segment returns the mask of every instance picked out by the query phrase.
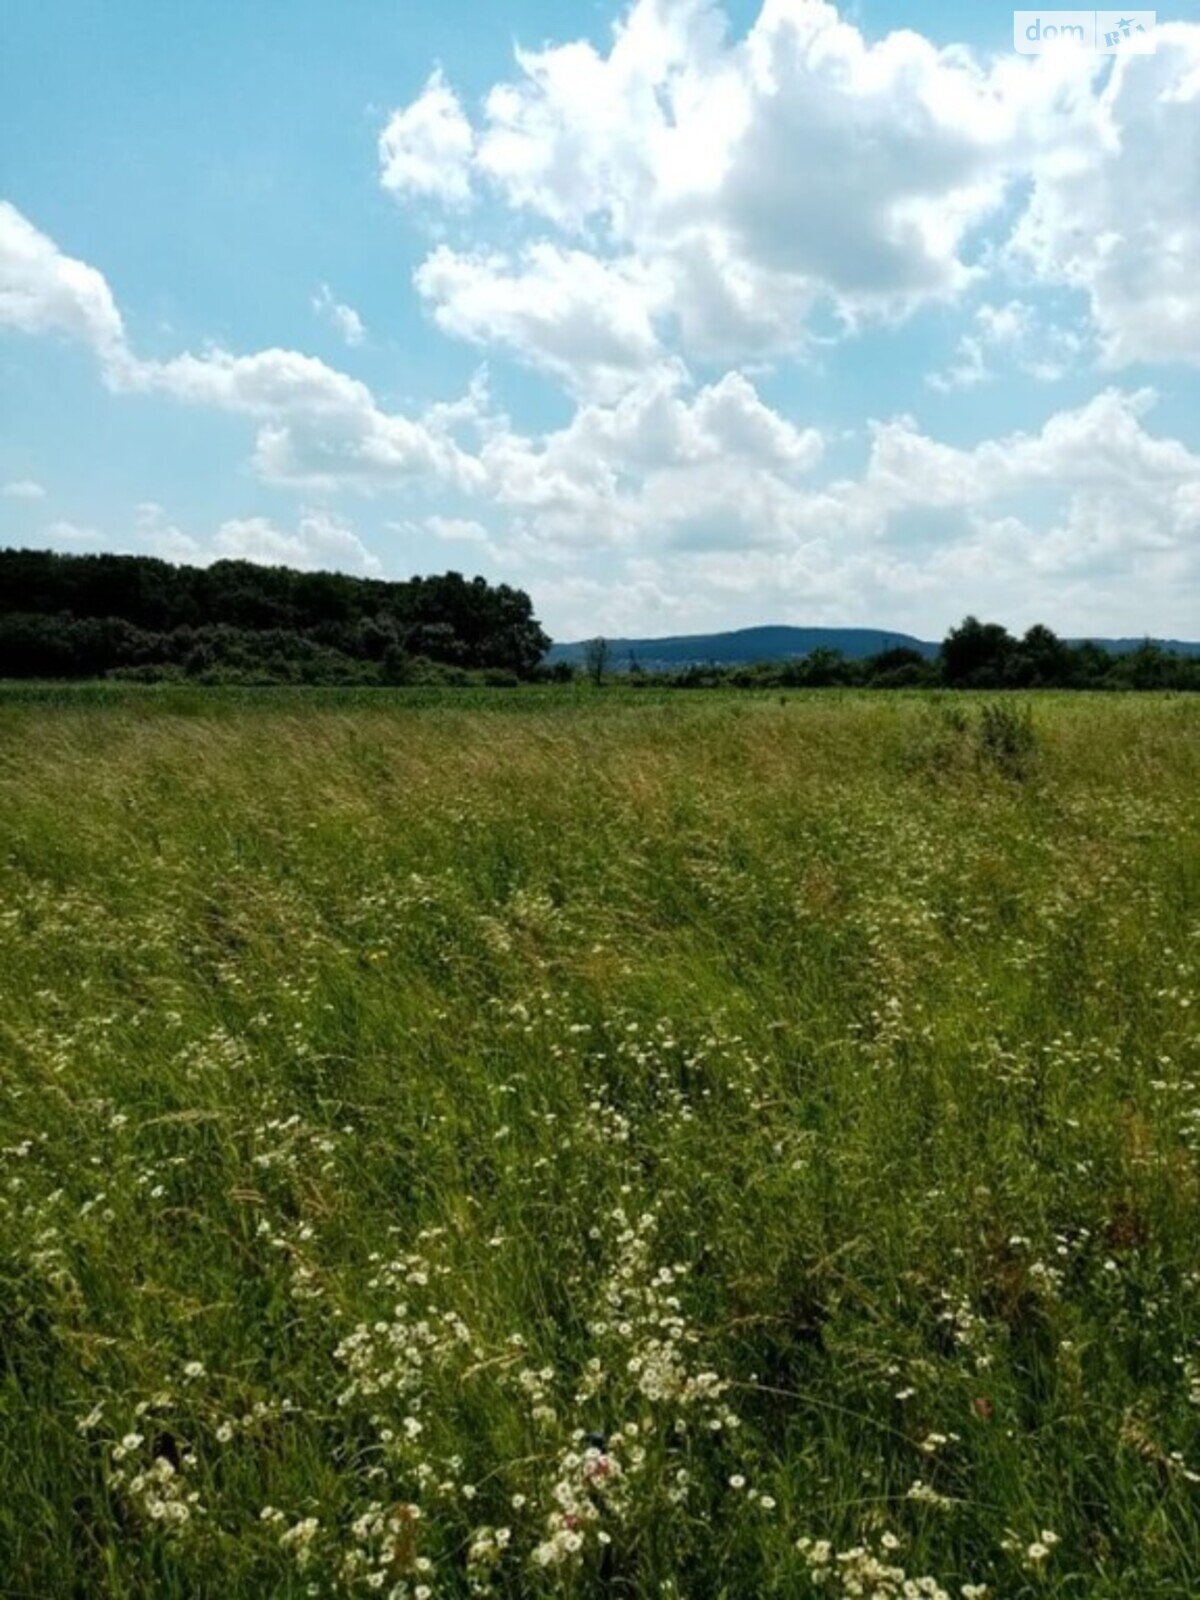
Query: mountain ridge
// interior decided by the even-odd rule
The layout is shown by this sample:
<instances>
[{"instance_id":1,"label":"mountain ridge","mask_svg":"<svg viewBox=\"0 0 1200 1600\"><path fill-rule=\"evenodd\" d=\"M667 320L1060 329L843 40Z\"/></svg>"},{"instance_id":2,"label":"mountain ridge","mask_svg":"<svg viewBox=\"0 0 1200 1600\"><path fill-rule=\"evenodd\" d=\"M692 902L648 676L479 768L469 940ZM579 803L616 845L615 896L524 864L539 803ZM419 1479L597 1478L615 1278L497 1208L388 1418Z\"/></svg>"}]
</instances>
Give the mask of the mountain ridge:
<instances>
[{"instance_id":1,"label":"mountain ridge","mask_svg":"<svg viewBox=\"0 0 1200 1600\"><path fill-rule=\"evenodd\" d=\"M612 671L629 670L634 663L645 670L703 665L727 665L798 659L820 648L836 650L849 660L864 659L891 648L909 648L930 660L938 654L940 642L924 640L902 631L861 627L835 628L769 624L707 634L674 635L657 638L607 638ZM561 661L581 664L589 639L553 643L544 659L550 664ZM1126 654L1143 644L1146 638L1105 638L1091 636L1089 641L1114 655ZM1200 655L1200 642L1152 638L1152 643L1174 653L1189 656ZM1063 641L1075 646L1086 641L1081 637Z\"/></svg>"}]
</instances>

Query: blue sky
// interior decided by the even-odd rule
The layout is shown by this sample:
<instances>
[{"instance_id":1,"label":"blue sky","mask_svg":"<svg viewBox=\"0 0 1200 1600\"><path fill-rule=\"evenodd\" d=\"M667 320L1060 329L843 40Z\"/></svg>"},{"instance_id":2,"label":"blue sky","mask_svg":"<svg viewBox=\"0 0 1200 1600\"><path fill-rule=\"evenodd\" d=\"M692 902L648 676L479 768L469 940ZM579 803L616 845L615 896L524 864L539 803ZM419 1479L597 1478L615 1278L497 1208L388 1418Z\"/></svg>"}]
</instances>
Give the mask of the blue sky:
<instances>
[{"instance_id":1,"label":"blue sky","mask_svg":"<svg viewBox=\"0 0 1200 1600\"><path fill-rule=\"evenodd\" d=\"M1200 634L1200 21L1194 4L1161 13L1155 53L1127 59L1016 56L1010 8L921 4L648 0L629 6L385 4L364 0L166 7L146 1L8 0L4 11L0 251L0 543L143 551L199 562L227 555L394 575L453 567L522 584L555 636L678 631L757 622L871 623L936 635L970 608L1022 628L1040 617L1067 632Z\"/></svg>"}]
</instances>

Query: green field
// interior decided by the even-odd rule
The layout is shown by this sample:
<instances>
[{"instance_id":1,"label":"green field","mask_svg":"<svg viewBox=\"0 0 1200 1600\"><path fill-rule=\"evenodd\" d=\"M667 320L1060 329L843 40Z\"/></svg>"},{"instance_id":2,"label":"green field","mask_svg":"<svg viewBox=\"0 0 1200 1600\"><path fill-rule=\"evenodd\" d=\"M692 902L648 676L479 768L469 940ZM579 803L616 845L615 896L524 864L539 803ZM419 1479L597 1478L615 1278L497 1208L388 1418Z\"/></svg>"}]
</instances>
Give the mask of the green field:
<instances>
[{"instance_id":1,"label":"green field","mask_svg":"<svg viewBox=\"0 0 1200 1600\"><path fill-rule=\"evenodd\" d=\"M1200 1587L1200 700L1162 696L1032 696L1033 747L971 697L504 691L423 694L75 690L0 693L0 1594L25 1597L506 1596L934 1596L1195 1597Z\"/></svg>"}]
</instances>

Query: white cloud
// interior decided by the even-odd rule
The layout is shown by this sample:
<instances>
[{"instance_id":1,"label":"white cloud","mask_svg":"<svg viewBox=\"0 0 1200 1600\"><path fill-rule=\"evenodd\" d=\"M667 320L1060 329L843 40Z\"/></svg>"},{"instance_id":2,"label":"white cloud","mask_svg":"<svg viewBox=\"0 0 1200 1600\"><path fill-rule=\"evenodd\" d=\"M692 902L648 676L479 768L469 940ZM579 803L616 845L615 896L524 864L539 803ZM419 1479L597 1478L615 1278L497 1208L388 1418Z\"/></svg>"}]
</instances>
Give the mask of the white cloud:
<instances>
[{"instance_id":1,"label":"white cloud","mask_svg":"<svg viewBox=\"0 0 1200 1600\"><path fill-rule=\"evenodd\" d=\"M1034 321L1032 308L1014 299L1002 307L985 302L976 310L974 322L975 332L961 335L953 362L945 371L928 374L926 380L930 386L942 392L970 388L992 379L996 374L988 365L986 351L1012 349L1023 344L1029 335Z\"/></svg>"},{"instance_id":2,"label":"white cloud","mask_svg":"<svg viewBox=\"0 0 1200 1600\"><path fill-rule=\"evenodd\" d=\"M417 290L432 307L435 321L444 332L481 344L506 346L527 364L551 374L576 393L614 398L663 355L653 324L654 313L663 305L665 287L635 261L604 261L587 252L540 241L527 247L518 262L499 254L459 253L442 244L420 265L414 277Z\"/></svg>"},{"instance_id":3,"label":"white cloud","mask_svg":"<svg viewBox=\"0 0 1200 1600\"><path fill-rule=\"evenodd\" d=\"M582 39L516 52L517 74L487 93L476 130L440 74L389 127L453 126L453 156L411 181L384 161L384 185L459 202L477 180L509 206L591 250L593 279L612 271L657 285L653 302L638 306L629 352L669 316L684 359L759 357L803 349L824 309L849 329L935 301L955 302L967 287L1008 265L1087 294L1106 364L1200 358L1200 30L1188 22L1161 25L1156 53L1116 61L1076 52L983 59L962 46L939 48L911 29L872 41L822 0L765 0L745 36L734 37L714 0L635 0L603 50ZM499 261L477 246L468 255L440 251L424 285L448 330L511 348L589 394L586 348L577 367L567 330L574 319L551 291L542 321L531 329L528 306L548 273ZM951 389L985 380L987 333L975 328L942 378ZM1087 341L1065 329L1049 351L1017 368L1039 378L1057 377L1087 351ZM1005 252L1006 201L1031 185Z\"/></svg>"},{"instance_id":4,"label":"white cloud","mask_svg":"<svg viewBox=\"0 0 1200 1600\"><path fill-rule=\"evenodd\" d=\"M199 536L186 532L170 520L163 506L150 500L136 506L134 542L139 552L176 562L204 566L221 559L245 560L267 565L283 565L301 570L334 570L373 575L381 573L381 564L345 520L323 509L304 509L292 530L281 528L268 517L258 515L224 520L213 535ZM100 537L88 529L90 540Z\"/></svg>"},{"instance_id":5,"label":"white cloud","mask_svg":"<svg viewBox=\"0 0 1200 1600\"><path fill-rule=\"evenodd\" d=\"M31 501L44 499L46 492L45 488L37 481L30 479L7 481L3 486L2 494L5 498Z\"/></svg>"},{"instance_id":6,"label":"white cloud","mask_svg":"<svg viewBox=\"0 0 1200 1600\"><path fill-rule=\"evenodd\" d=\"M1083 406L1052 414L1041 428L961 448L931 437L906 416L874 424L867 460L858 475L818 480L823 440L777 416L744 378L731 376L690 394L665 381L649 382L612 405L583 405L565 428L535 439L497 428L481 447L490 501L507 514L509 524L491 542L530 573L535 597L559 636L597 630L596 585L605 591L606 628L626 632L785 617L818 622L864 621L937 631L970 607L1033 622L1037 615L1076 631L1128 627L1131 614L1183 631L1196 611L1200 561L1200 456L1146 428L1153 393L1105 391Z\"/></svg>"},{"instance_id":7,"label":"white cloud","mask_svg":"<svg viewBox=\"0 0 1200 1600\"><path fill-rule=\"evenodd\" d=\"M421 476L455 478L460 454L450 439L436 436L418 420L379 409L368 387L316 359L280 348L239 357L217 349L199 357L189 354L161 363L139 363L128 387L161 391L188 403L210 405L249 416L259 422L253 461L258 474L266 480L321 489L350 485L366 488L399 483Z\"/></svg>"},{"instance_id":8,"label":"white cloud","mask_svg":"<svg viewBox=\"0 0 1200 1600\"><path fill-rule=\"evenodd\" d=\"M434 197L453 206L466 203L471 197L470 165L475 135L456 95L446 84L439 68L432 73L418 98L405 108L394 112L380 135L378 146L381 185L395 194Z\"/></svg>"},{"instance_id":9,"label":"white cloud","mask_svg":"<svg viewBox=\"0 0 1200 1600\"><path fill-rule=\"evenodd\" d=\"M370 490L425 478L464 487L479 475L476 465L457 445L447 425L432 413L421 419L382 410L366 385L314 358L287 349L271 349L240 357L216 348L199 356L189 353L164 362L138 362L123 376L125 388L163 392L185 403L210 405L249 417L259 423L253 460L258 474L266 480L325 491L343 486Z\"/></svg>"},{"instance_id":10,"label":"white cloud","mask_svg":"<svg viewBox=\"0 0 1200 1600\"><path fill-rule=\"evenodd\" d=\"M721 594L707 582L689 587L685 594L678 583L678 573L666 562L633 557L624 564L617 583L575 574L543 576L536 585L535 598L540 618L553 618L552 634L560 641L596 637L658 637L695 631L718 631L736 624L736 613L730 610L728 590Z\"/></svg>"},{"instance_id":11,"label":"white cloud","mask_svg":"<svg viewBox=\"0 0 1200 1600\"><path fill-rule=\"evenodd\" d=\"M816 307L829 304L846 323L903 313L926 301L956 296L976 276L965 251L972 228L995 215L1013 178L1027 169L1030 152L1045 142L1068 143L1087 116L1087 68L1067 59L1004 57L986 67L962 47L939 49L915 32L897 32L874 44L821 0L767 0L746 37L731 41L722 12L707 0L638 0L616 29L607 54L583 40L516 54L520 77L490 90L471 158L474 170L515 210L533 213L568 234L596 236L670 285L670 309L679 323L685 354L740 354L793 349L805 341L805 320Z\"/></svg>"},{"instance_id":12,"label":"white cloud","mask_svg":"<svg viewBox=\"0 0 1200 1600\"><path fill-rule=\"evenodd\" d=\"M98 270L69 257L8 204L0 205L0 321L28 333L60 331L87 344L96 354L104 380L113 391L162 393L186 404L206 405L246 416L258 424L253 462L262 478L323 491L343 486L371 489L425 478L466 488L479 480L479 467L456 443L452 431L466 413L434 407L421 419L383 410L365 384L302 352L276 348L239 356L217 347L164 360L142 360L131 349L108 285Z\"/></svg>"},{"instance_id":13,"label":"white cloud","mask_svg":"<svg viewBox=\"0 0 1200 1600\"><path fill-rule=\"evenodd\" d=\"M911 29L873 41L821 0L766 0L746 35L735 38L712 0L636 0L603 50L581 39L516 54L517 74L486 94L477 130L438 69L412 104L393 113L379 137L380 180L393 193L462 205L482 183L514 211L566 236L514 247L508 225L504 251L442 247L421 267L417 283L447 332L510 350L583 396L612 397L634 372L660 360L669 331L683 360L758 358L802 349L813 338L814 316L830 309L846 328L957 296L1004 261L1087 295L1107 364L1200 357L1200 27L1164 23L1155 54L1118 60L1107 77L1102 59L1075 54L981 59L960 45L940 49ZM0 321L33 332L59 331L91 345L115 385L129 377L125 328L108 286L94 268L63 254L10 205L0 206ZM1033 186L1006 252L977 250L978 230L1007 228L1004 204L1022 181ZM951 387L980 382L990 369L976 328L943 378ZM362 337L361 318L322 287L316 304L350 343ZM1080 353L1068 340L1024 371L1054 377Z\"/></svg>"},{"instance_id":14,"label":"white cloud","mask_svg":"<svg viewBox=\"0 0 1200 1600\"><path fill-rule=\"evenodd\" d=\"M28 334L59 333L89 345L104 363L119 361L126 347L123 322L105 278L94 268L63 253L8 201L0 201L0 327L6 326Z\"/></svg>"},{"instance_id":15,"label":"white cloud","mask_svg":"<svg viewBox=\"0 0 1200 1600\"><path fill-rule=\"evenodd\" d=\"M968 609L984 609L1022 627L1041 617L1066 632L1129 631L1129 616L1151 617L1157 631L1189 632L1200 600L1200 455L1147 429L1152 393L1108 390L1081 407L1052 414L1037 432L1020 432L964 450L930 437L906 417L874 425L868 458L860 474L813 484L811 474L766 467L763 451L692 456L690 470L681 470L680 434L704 403L659 396L654 404L677 424L674 432L637 425L654 409L647 400L602 411L592 407L585 438L571 428L543 442L544 472L523 476L524 456L512 438L495 441L498 493L517 513L505 548L537 557L534 598L559 637L700 628L770 620L883 623L934 636ZM638 476L623 483L631 440L655 440ZM603 577L591 570L598 536L611 546ZM554 483L555 495L538 501L536 491Z\"/></svg>"},{"instance_id":16,"label":"white cloud","mask_svg":"<svg viewBox=\"0 0 1200 1600\"><path fill-rule=\"evenodd\" d=\"M176 563L205 566L222 559L244 560L267 565L282 565L301 570L334 570L378 577L383 566L347 521L324 509L305 508L292 528L283 527L268 517L258 515L224 520L213 533L189 533L171 519L163 505L149 500L136 506L132 527L115 537L95 527L59 519L44 527L40 541L47 547L78 553L86 551L127 552L153 556Z\"/></svg>"},{"instance_id":17,"label":"white cloud","mask_svg":"<svg viewBox=\"0 0 1200 1600\"><path fill-rule=\"evenodd\" d=\"M819 462L824 444L817 430L797 428L764 404L747 378L732 373L687 397L678 375L660 369L612 405L582 405L566 427L534 440L500 427L485 436L480 453L488 493L519 516L523 531L548 555L607 544L619 545L664 535L681 539L737 541L779 537L793 501L790 485Z\"/></svg>"},{"instance_id":18,"label":"white cloud","mask_svg":"<svg viewBox=\"0 0 1200 1600\"><path fill-rule=\"evenodd\" d=\"M1002 306L984 302L976 311L976 321L986 342L997 347L1021 343L1029 334L1034 322L1034 313L1030 306L1018 300L1012 300Z\"/></svg>"},{"instance_id":19,"label":"white cloud","mask_svg":"<svg viewBox=\"0 0 1200 1600\"><path fill-rule=\"evenodd\" d=\"M1138 361L1200 361L1200 74L1200 26L1166 22L1158 28L1155 54L1117 59L1106 85L1089 109L1090 136L1066 151L1051 147L1034 162L1034 192L1013 236L1012 253L1047 281L1069 284L1087 293L1106 364L1115 367Z\"/></svg>"},{"instance_id":20,"label":"white cloud","mask_svg":"<svg viewBox=\"0 0 1200 1600\"><path fill-rule=\"evenodd\" d=\"M357 346L364 341L366 331L362 318L354 308L336 300L327 284L322 284L312 299L312 309L331 325L348 346Z\"/></svg>"},{"instance_id":21,"label":"white cloud","mask_svg":"<svg viewBox=\"0 0 1200 1600\"><path fill-rule=\"evenodd\" d=\"M746 39L730 43L714 8L697 0L639 0L605 54L582 42L519 56L520 78L488 95L477 137L439 74L381 137L384 183L396 192L465 202L480 184L553 236L522 243L523 216L503 217L504 249L442 245L419 267L415 283L445 333L506 352L560 382L579 402L564 426L526 433L494 410L481 377L464 398L411 415L386 409L366 384L298 350L204 351L149 361L132 353L110 289L96 270L65 255L10 207L0 212L0 318L28 332L63 332L93 349L108 386L221 409L249 420L258 475L321 495L341 488L451 490L463 516L415 516L392 531L468 546L527 573L557 632L603 601L607 627L694 626L787 613L805 621L874 620L929 630L970 605L1089 631L1141 612L1156 629L1186 631L1200 560L1200 463L1182 443L1148 431L1149 393L1109 391L1030 430L965 448L931 437L910 417L875 424L860 472L822 480L823 436L775 410L742 372L694 383L685 362L721 352L783 354L812 338L811 313L831 308L847 326L956 296L1000 265L1085 291L1109 362L1193 351L1196 280L1179 265L1196 259L1196 30L1168 30L1166 60L1120 64L1097 88L1079 63L1003 59L990 66L907 33L873 44L816 0L768 0ZM952 389L1009 369L1047 378L1090 352L1083 333L1048 325L1044 304L997 295L974 314L950 369L930 381ZM141 532L164 549L366 569L371 558L351 529L322 513L306 513L294 529L260 517L236 519L198 540L156 515ZM1009 226L1000 204L1024 176L1033 192L1007 257L973 248L979 223ZM1171 147L1164 156L1144 140L1135 112Z\"/></svg>"},{"instance_id":22,"label":"white cloud","mask_svg":"<svg viewBox=\"0 0 1200 1600\"><path fill-rule=\"evenodd\" d=\"M1080 407L1052 415L1038 433L1017 433L964 450L940 443L921 434L909 418L876 425L864 486L883 508L980 506L1007 494L1045 487L1062 494L1081 493L1118 496L1130 504L1137 497L1160 502L1165 532L1171 525L1176 491L1200 480L1200 459L1176 439L1160 439L1148 433L1141 422L1156 399L1149 389L1129 394L1110 388Z\"/></svg>"},{"instance_id":23,"label":"white cloud","mask_svg":"<svg viewBox=\"0 0 1200 1600\"><path fill-rule=\"evenodd\" d=\"M382 571L380 563L345 522L325 511L309 510L301 516L294 532L282 531L267 518L259 516L228 520L221 524L212 542L211 559L239 559L269 565L282 565L303 570L334 570L376 575Z\"/></svg>"}]
</instances>

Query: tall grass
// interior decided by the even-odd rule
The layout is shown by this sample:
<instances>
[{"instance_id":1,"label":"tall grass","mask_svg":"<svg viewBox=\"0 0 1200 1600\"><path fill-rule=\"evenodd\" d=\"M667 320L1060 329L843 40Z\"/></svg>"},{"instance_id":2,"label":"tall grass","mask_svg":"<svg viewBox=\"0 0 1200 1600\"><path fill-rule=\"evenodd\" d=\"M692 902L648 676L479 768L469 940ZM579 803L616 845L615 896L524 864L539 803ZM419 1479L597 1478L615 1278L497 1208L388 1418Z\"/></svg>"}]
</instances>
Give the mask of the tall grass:
<instances>
[{"instance_id":1,"label":"tall grass","mask_svg":"<svg viewBox=\"0 0 1200 1600\"><path fill-rule=\"evenodd\" d=\"M31 1597L526 1596L1044 1595L1135 1600L1200 1593L1200 985L1200 707L1172 697L1036 697L1009 727L968 699L914 696L159 692L0 695L0 1593Z\"/></svg>"}]
</instances>

